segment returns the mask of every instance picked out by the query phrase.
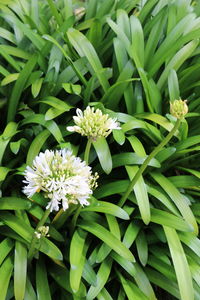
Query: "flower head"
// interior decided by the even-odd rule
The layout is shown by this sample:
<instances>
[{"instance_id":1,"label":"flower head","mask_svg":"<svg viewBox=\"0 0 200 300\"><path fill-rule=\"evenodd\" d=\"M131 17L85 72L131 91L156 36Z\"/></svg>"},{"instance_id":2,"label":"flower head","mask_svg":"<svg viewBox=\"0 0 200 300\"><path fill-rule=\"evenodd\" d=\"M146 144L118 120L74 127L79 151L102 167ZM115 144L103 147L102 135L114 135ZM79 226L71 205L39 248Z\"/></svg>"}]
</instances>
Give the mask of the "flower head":
<instances>
[{"instance_id":1,"label":"flower head","mask_svg":"<svg viewBox=\"0 0 200 300\"><path fill-rule=\"evenodd\" d=\"M170 102L170 111L171 115L172 115L178 119L180 119L184 118L184 117L188 112L188 108L187 103L186 105L187 100L183 100L179 99L181 100L175 100L172 102Z\"/></svg>"},{"instance_id":2,"label":"flower head","mask_svg":"<svg viewBox=\"0 0 200 300\"><path fill-rule=\"evenodd\" d=\"M76 114L78 115L73 117L75 124L74 126L69 126L68 125L67 130L71 132L75 132L79 133L83 136L86 136L94 141L101 137L106 137L111 133L113 129L120 129L118 121L117 123L115 119L110 118L108 114L103 114L101 110L99 109L94 110L94 106L92 108L88 106L83 112L79 109L76 110Z\"/></svg>"},{"instance_id":3,"label":"flower head","mask_svg":"<svg viewBox=\"0 0 200 300\"><path fill-rule=\"evenodd\" d=\"M39 239L42 237L49 237L50 235L48 234L49 230L49 226L40 226L37 231L34 232L38 240Z\"/></svg>"},{"instance_id":4,"label":"flower head","mask_svg":"<svg viewBox=\"0 0 200 300\"><path fill-rule=\"evenodd\" d=\"M23 182L27 184L23 189L23 192L29 197L30 197L37 192L43 191L45 197L50 199L47 205L47 209L58 211L59 209L59 205L62 204L63 210L67 209L70 203L85 205L89 205L88 199L92 193L92 189L96 186L94 182L98 178L96 173L94 177L91 171L91 167L87 166L86 163L79 158L72 155L71 151L64 149L55 151L47 150L44 153L40 152L38 156L34 159L32 167L28 166L25 171L25 179Z\"/></svg>"}]
</instances>

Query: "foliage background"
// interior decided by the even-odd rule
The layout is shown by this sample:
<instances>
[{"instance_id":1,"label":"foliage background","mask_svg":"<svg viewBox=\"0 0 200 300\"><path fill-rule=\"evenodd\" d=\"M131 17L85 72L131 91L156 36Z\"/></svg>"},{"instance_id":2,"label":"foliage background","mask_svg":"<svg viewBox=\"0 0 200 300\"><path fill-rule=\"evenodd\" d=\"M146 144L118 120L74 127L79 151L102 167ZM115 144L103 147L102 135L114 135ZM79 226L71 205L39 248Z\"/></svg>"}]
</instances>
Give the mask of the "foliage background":
<instances>
[{"instance_id":1,"label":"foliage background","mask_svg":"<svg viewBox=\"0 0 200 300\"><path fill-rule=\"evenodd\" d=\"M90 0L86 1L54 0L1 0L0 7L0 134L0 184L2 196L0 202L0 283L1 299L31 300L68 299L139 299L176 299L191 300L200 298L200 241L198 237L198 230L200 219L199 189L200 183L199 158L200 140L199 125L200 101L199 77L200 55L199 41L200 33L200 5L198 1L182 0L150 0L146 1L132 0ZM71 124L76 107L83 109L89 104L97 107L120 121L122 130L93 146L89 164L100 174L99 183L89 206L82 209L76 223L76 207L72 207L66 212L52 213L47 221L50 225L50 239L44 238L38 246L39 253L31 264L27 265L27 250L37 223L44 213L45 199L39 194L28 200L21 192L24 169L40 151L67 147L82 158L87 140L66 131L66 126ZM126 191L130 181L147 156L163 139L173 127L175 120L169 113L169 101L181 98L188 99L189 113L168 145L152 161L121 209L117 204L122 194Z\"/></svg>"}]
</instances>

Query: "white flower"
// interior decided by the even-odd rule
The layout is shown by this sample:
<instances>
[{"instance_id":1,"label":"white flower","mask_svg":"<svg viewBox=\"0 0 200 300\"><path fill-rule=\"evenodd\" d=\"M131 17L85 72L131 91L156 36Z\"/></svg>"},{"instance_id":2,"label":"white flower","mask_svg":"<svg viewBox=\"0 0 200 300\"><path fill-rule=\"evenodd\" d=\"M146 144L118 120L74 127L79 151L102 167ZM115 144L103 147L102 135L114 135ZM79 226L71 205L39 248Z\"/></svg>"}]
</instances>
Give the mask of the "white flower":
<instances>
[{"instance_id":1,"label":"white flower","mask_svg":"<svg viewBox=\"0 0 200 300\"><path fill-rule=\"evenodd\" d=\"M76 110L76 114L78 115L73 117L75 124L74 126L69 126L68 125L67 130L71 132L75 132L79 133L83 136L88 136L86 137L90 138L95 141L100 137L106 137L111 133L113 129L121 129L118 122L115 121L118 119L114 119L110 118L108 114L103 114L101 110L99 109L94 110L94 106L92 108L88 106L83 112L79 109Z\"/></svg>"},{"instance_id":2,"label":"white flower","mask_svg":"<svg viewBox=\"0 0 200 300\"><path fill-rule=\"evenodd\" d=\"M58 211L59 209L59 205L62 204L63 209L66 210L70 203L85 205L89 205L88 199L92 193L92 189L96 186L97 173L93 177L90 167L86 165L86 163L79 158L75 157L69 150L64 149L55 151L47 150L44 153L40 152L38 156L34 159L32 167L28 166L25 171L25 179L23 182L27 184L23 189L23 192L30 198L37 192L43 191L46 198L50 199L46 207L48 209Z\"/></svg>"}]
</instances>

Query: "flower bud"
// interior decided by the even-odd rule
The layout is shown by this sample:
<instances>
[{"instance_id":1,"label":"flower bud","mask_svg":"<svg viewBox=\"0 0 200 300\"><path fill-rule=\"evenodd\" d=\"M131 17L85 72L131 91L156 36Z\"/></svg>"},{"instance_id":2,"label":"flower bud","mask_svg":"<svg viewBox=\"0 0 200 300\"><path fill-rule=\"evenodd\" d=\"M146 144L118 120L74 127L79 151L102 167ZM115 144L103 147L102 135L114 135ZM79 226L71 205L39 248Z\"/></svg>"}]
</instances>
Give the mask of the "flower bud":
<instances>
[{"instance_id":1,"label":"flower bud","mask_svg":"<svg viewBox=\"0 0 200 300\"><path fill-rule=\"evenodd\" d=\"M170 111L171 115L177 118L177 119L181 119L185 117L185 116L188 112L188 108L187 103L186 105L187 100L183 100L179 99L181 100L175 100L172 102L170 102Z\"/></svg>"}]
</instances>

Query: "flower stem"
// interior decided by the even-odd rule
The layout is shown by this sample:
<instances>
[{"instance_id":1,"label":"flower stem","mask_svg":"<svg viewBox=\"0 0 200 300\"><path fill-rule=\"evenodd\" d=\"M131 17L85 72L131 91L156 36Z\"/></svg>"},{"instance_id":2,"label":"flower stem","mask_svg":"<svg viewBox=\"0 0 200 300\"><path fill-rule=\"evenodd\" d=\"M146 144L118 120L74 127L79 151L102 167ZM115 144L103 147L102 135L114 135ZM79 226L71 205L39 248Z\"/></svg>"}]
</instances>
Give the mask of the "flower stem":
<instances>
[{"instance_id":1,"label":"flower stem","mask_svg":"<svg viewBox=\"0 0 200 300\"><path fill-rule=\"evenodd\" d=\"M81 204L77 209L72 219L71 224L70 231L71 237L73 235L76 225L78 217L81 211L82 207Z\"/></svg>"},{"instance_id":2,"label":"flower stem","mask_svg":"<svg viewBox=\"0 0 200 300\"><path fill-rule=\"evenodd\" d=\"M50 213L50 208L46 210L43 216L38 223L34 232L32 238L28 254L28 259L29 263L30 263L35 253L35 247L37 240L38 240L36 236L35 231L37 232L38 228L42 226L43 226L47 219Z\"/></svg>"},{"instance_id":3,"label":"flower stem","mask_svg":"<svg viewBox=\"0 0 200 300\"><path fill-rule=\"evenodd\" d=\"M92 143L91 139L88 139L86 146L84 157L84 160L88 166L89 159L89 156Z\"/></svg>"},{"instance_id":4,"label":"flower stem","mask_svg":"<svg viewBox=\"0 0 200 300\"><path fill-rule=\"evenodd\" d=\"M173 136L176 131L180 125L181 121L181 119L177 119L177 120L174 126L170 132L168 134L162 141L150 154L145 160L135 175L130 183L128 188L125 194L123 195L118 204L121 208L123 206L129 195L132 191L134 186L139 178L143 173L147 167L152 158L154 158L159 151L168 143Z\"/></svg>"}]
</instances>

